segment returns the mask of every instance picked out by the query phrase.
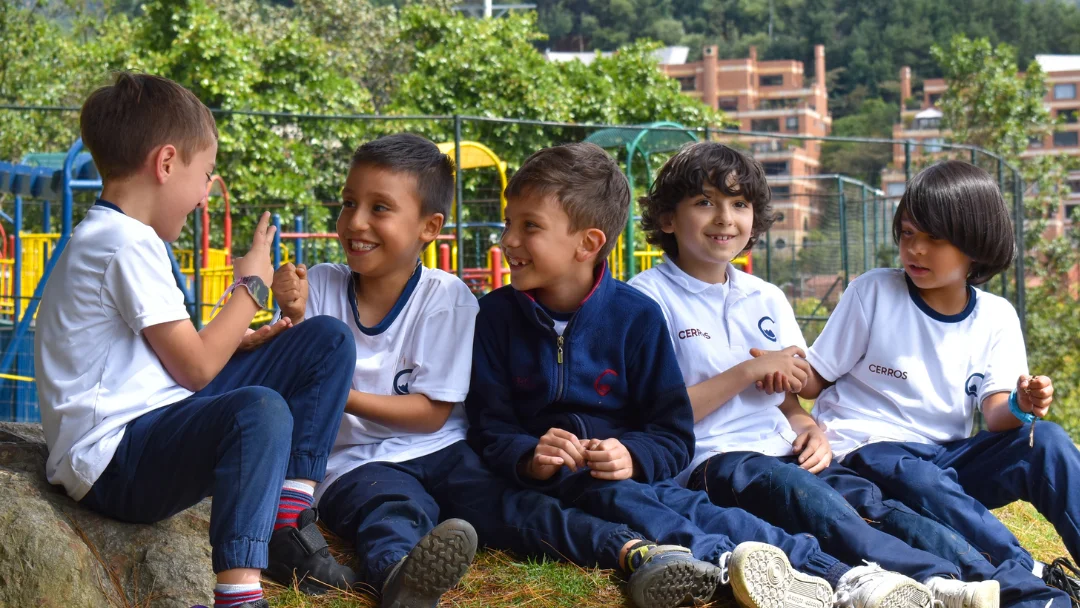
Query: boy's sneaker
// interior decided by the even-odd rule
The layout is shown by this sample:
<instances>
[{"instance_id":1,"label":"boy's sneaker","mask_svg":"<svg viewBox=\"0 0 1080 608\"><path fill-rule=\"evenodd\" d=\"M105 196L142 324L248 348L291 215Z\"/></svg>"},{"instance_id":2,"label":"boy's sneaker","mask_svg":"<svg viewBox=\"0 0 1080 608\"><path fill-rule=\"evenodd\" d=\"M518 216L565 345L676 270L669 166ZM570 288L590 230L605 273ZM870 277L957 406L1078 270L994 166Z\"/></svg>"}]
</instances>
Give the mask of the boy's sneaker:
<instances>
[{"instance_id":1,"label":"boy's sneaker","mask_svg":"<svg viewBox=\"0 0 1080 608\"><path fill-rule=\"evenodd\" d=\"M935 604L940 602L943 608L999 608L1000 600L1000 584L994 580L966 583L962 581L940 577L933 577L927 581L926 586L930 590Z\"/></svg>"},{"instance_id":2,"label":"boy's sneaker","mask_svg":"<svg viewBox=\"0 0 1080 608\"><path fill-rule=\"evenodd\" d=\"M236 608L270 608L269 601L265 599L261 599L254 602L245 602Z\"/></svg>"},{"instance_id":3,"label":"boy's sneaker","mask_svg":"<svg viewBox=\"0 0 1080 608\"><path fill-rule=\"evenodd\" d=\"M1080 608L1080 571L1069 559L1062 557L1053 560L1051 564L1044 564L1036 561L1036 568L1041 567L1040 577L1046 585L1060 590L1066 593L1070 598L1074 608Z\"/></svg>"},{"instance_id":4,"label":"boy's sneaker","mask_svg":"<svg viewBox=\"0 0 1080 608\"><path fill-rule=\"evenodd\" d=\"M680 546L668 545L658 545L642 541L632 547L626 555L626 570L629 575L627 592L636 608L669 608L695 600L708 601L723 578L723 571L713 564L694 558L690 550Z\"/></svg>"},{"instance_id":5,"label":"boy's sneaker","mask_svg":"<svg viewBox=\"0 0 1080 608\"><path fill-rule=\"evenodd\" d=\"M297 527L284 527L274 531L269 542L269 554L268 567L262 571L269 578L282 585L291 586L295 580L300 591L310 595L320 595L334 588L348 590L356 584L356 575L351 569L338 563L331 555L326 541L316 524L317 514L314 509L306 509L298 515Z\"/></svg>"},{"instance_id":6,"label":"boy's sneaker","mask_svg":"<svg viewBox=\"0 0 1080 608\"><path fill-rule=\"evenodd\" d=\"M925 586L905 576L881 569L877 564L868 563L866 565L853 568L841 577L836 589L835 604L841 608L931 608L933 598L929 589Z\"/></svg>"},{"instance_id":7,"label":"boy's sneaker","mask_svg":"<svg viewBox=\"0 0 1080 608\"><path fill-rule=\"evenodd\" d=\"M829 608L833 603L833 591L828 582L821 578L808 575L794 570L784 552L768 544L753 542L745 542L738 545L728 558L731 589L738 603L742 606L753 608Z\"/></svg>"},{"instance_id":8,"label":"boy's sneaker","mask_svg":"<svg viewBox=\"0 0 1080 608\"><path fill-rule=\"evenodd\" d=\"M382 589L382 600L380 604L383 608L435 608L444 593L455 586L464 575L474 559L477 546L477 535L472 525L462 519L448 519L435 527L417 543L405 558L393 565Z\"/></svg>"}]
</instances>

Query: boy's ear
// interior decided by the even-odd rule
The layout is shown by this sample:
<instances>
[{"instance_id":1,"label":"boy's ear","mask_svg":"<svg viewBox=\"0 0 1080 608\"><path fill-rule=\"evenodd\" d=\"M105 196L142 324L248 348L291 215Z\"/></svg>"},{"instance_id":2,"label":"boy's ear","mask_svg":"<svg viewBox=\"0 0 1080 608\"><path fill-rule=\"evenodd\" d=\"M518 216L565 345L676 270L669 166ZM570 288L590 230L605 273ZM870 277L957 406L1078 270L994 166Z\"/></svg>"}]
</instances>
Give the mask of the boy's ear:
<instances>
[{"instance_id":1,"label":"boy's ear","mask_svg":"<svg viewBox=\"0 0 1080 608\"><path fill-rule=\"evenodd\" d=\"M433 213L427 217L422 228L421 235L421 240L426 244L435 240L440 233L445 219L443 213Z\"/></svg>"},{"instance_id":2,"label":"boy's ear","mask_svg":"<svg viewBox=\"0 0 1080 608\"><path fill-rule=\"evenodd\" d=\"M659 221L661 231L668 234L672 234L674 231L674 226L673 222L674 212L672 211L662 212L660 216Z\"/></svg>"},{"instance_id":3,"label":"boy's ear","mask_svg":"<svg viewBox=\"0 0 1080 608\"><path fill-rule=\"evenodd\" d=\"M173 174L179 161L178 154L176 148L170 144L166 144L151 152L151 161L156 179L159 184L164 184Z\"/></svg>"},{"instance_id":4,"label":"boy's ear","mask_svg":"<svg viewBox=\"0 0 1080 608\"><path fill-rule=\"evenodd\" d=\"M607 238L604 232L597 228L590 228L583 231L581 240L575 252L575 259L580 262L585 262L595 257L607 242Z\"/></svg>"}]
</instances>

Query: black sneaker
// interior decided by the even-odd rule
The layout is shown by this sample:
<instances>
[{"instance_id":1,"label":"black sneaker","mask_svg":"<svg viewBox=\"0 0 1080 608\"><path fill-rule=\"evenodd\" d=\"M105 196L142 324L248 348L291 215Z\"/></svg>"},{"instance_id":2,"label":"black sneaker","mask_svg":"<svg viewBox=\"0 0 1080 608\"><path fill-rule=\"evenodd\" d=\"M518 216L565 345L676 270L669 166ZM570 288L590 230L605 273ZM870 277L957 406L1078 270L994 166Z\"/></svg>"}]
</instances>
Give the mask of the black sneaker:
<instances>
[{"instance_id":1,"label":"black sneaker","mask_svg":"<svg viewBox=\"0 0 1080 608\"><path fill-rule=\"evenodd\" d=\"M722 579L722 571L717 566L694 558L690 550L680 546L668 545L657 545L642 541L632 547L626 557L626 569L629 576L627 592L636 608L668 608L695 601L709 601Z\"/></svg>"},{"instance_id":2,"label":"black sneaker","mask_svg":"<svg viewBox=\"0 0 1080 608\"><path fill-rule=\"evenodd\" d=\"M1047 585L1065 592L1070 597L1073 608L1080 608L1080 571L1069 559L1062 557L1056 559L1051 563L1043 566L1042 580Z\"/></svg>"},{"instance_id":3,"label":"black sneaker","mask_svg":"<svg viewBox=\"0 0 1080 608\"><path fill-rule=\"evenodd\" d=\"M309 595L320 595L332 589L349 590L356 584L356 575L351 569L338 563L330 554L326 540L316 525L317 515L315 509L306 509L298 515L297 527L286 527L273 532L269 544L269 566L262 572L269 578L282 585L291 586L295 580L300 591Z\"/></svg>"},{"instance_id":4,"label":"black sneaker","mask_svg":"<svg viewBox=\"0 0 1080 608\"><path fill-rule=\"evenodd\" d=\"M393 565L382 587L382 600L380 605L385 608L435 608L444 593L455 586L465 574L474 559L477 546L477 535L471 524L461 519L449 519L439 524L418 542L405 558Z\"/></svg>"},{"instance_id":5,"label":"black sneaker","mask_svg":"<svg viewBox=\"0 0 1080 608\"><path fill-rule=\"evenodd\" d=\"M245 602L236 608L270 608L269 601L265 599L261 599L254 602Z\"/></svg>"}]
</instances>

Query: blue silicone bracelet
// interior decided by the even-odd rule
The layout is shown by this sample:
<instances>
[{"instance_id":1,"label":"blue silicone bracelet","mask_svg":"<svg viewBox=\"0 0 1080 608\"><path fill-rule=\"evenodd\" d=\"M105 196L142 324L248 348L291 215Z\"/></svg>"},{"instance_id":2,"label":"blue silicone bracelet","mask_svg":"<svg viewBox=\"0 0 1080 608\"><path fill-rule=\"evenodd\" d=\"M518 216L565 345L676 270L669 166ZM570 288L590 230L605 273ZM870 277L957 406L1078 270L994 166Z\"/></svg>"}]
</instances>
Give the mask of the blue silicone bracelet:
<instances>
[{"instance_id":1,"label":"blue silicone bracelet","mask_svg":"<svg viewBox=\"0 0 1080 608\"><path fill-rule=\"evenodd\" d=\"M1014 390L1010 393L1009 400L1009 408L1011 413L1019 420L1023 423L1031 423L1036 417L1031 413L1025 412L1020 409L1018 401L1018 395L1016 390Z\"/></svg>"}]
</instances>

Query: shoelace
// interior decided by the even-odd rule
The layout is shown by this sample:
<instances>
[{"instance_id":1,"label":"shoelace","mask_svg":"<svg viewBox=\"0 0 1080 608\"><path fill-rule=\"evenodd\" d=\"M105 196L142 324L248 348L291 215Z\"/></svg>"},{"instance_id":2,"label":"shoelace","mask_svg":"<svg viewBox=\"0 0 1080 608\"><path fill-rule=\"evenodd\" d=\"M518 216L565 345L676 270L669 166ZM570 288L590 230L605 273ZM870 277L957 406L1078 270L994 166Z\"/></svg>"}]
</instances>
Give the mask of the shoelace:
<instances>
[{"instance_id":1,"label":"shoelace","mask_svg":"<svg viewBox=\"0 0 1080 608\"><path fill-rule=\"evenodd\" d=\"M1074 608L1080 607L1080 587L1077 580L1080 576L1080 570L1068 558L1061 557L1054 559L1052 563L1046 566L1043 575L1043 580L1047 585L1058 589L1064 592L1069 596Z\"/></svg>"},{"instance_id":2,"label":"shoelace","mask_svg":"<svg viewBox=\"0 0 1080 608\"><path fill-rule=\"evenodd\" d=\"M960 588L959 592L954 593L952 592L945 594L946 600L937 599L936 597L932 598L931 603L931 608L962 608L965 604L965 588ZM939 592L938 585L931 581L926 584L933 595Z\"/></svg>"},{"instance_id":3,"label":"shoelace","mask_svg":"<svg viewBox=\"0 0 1080 608\"><path fill-rule=\"evenodd\" d=\"M725 552L719 557L718 566L721 572L720 577L720 583L727 586L730 582L729 569L729 563L732 553L730 552Z\"/></svg>"},{"instance_id":4,"label":"shoelace","mask_svg":"<svg viewBox=\"0 0 1080 608\"><path fill-rule=\"evenodd\" d=\"M882 572L882 569L875 563L864 560L867 570L852 577L846 581L844 585L838 587L834 592L833 601L834 605L851 608L854 607L854 592L859 586L862 580L869 576Z\"/></svg>"}]
</instances>

